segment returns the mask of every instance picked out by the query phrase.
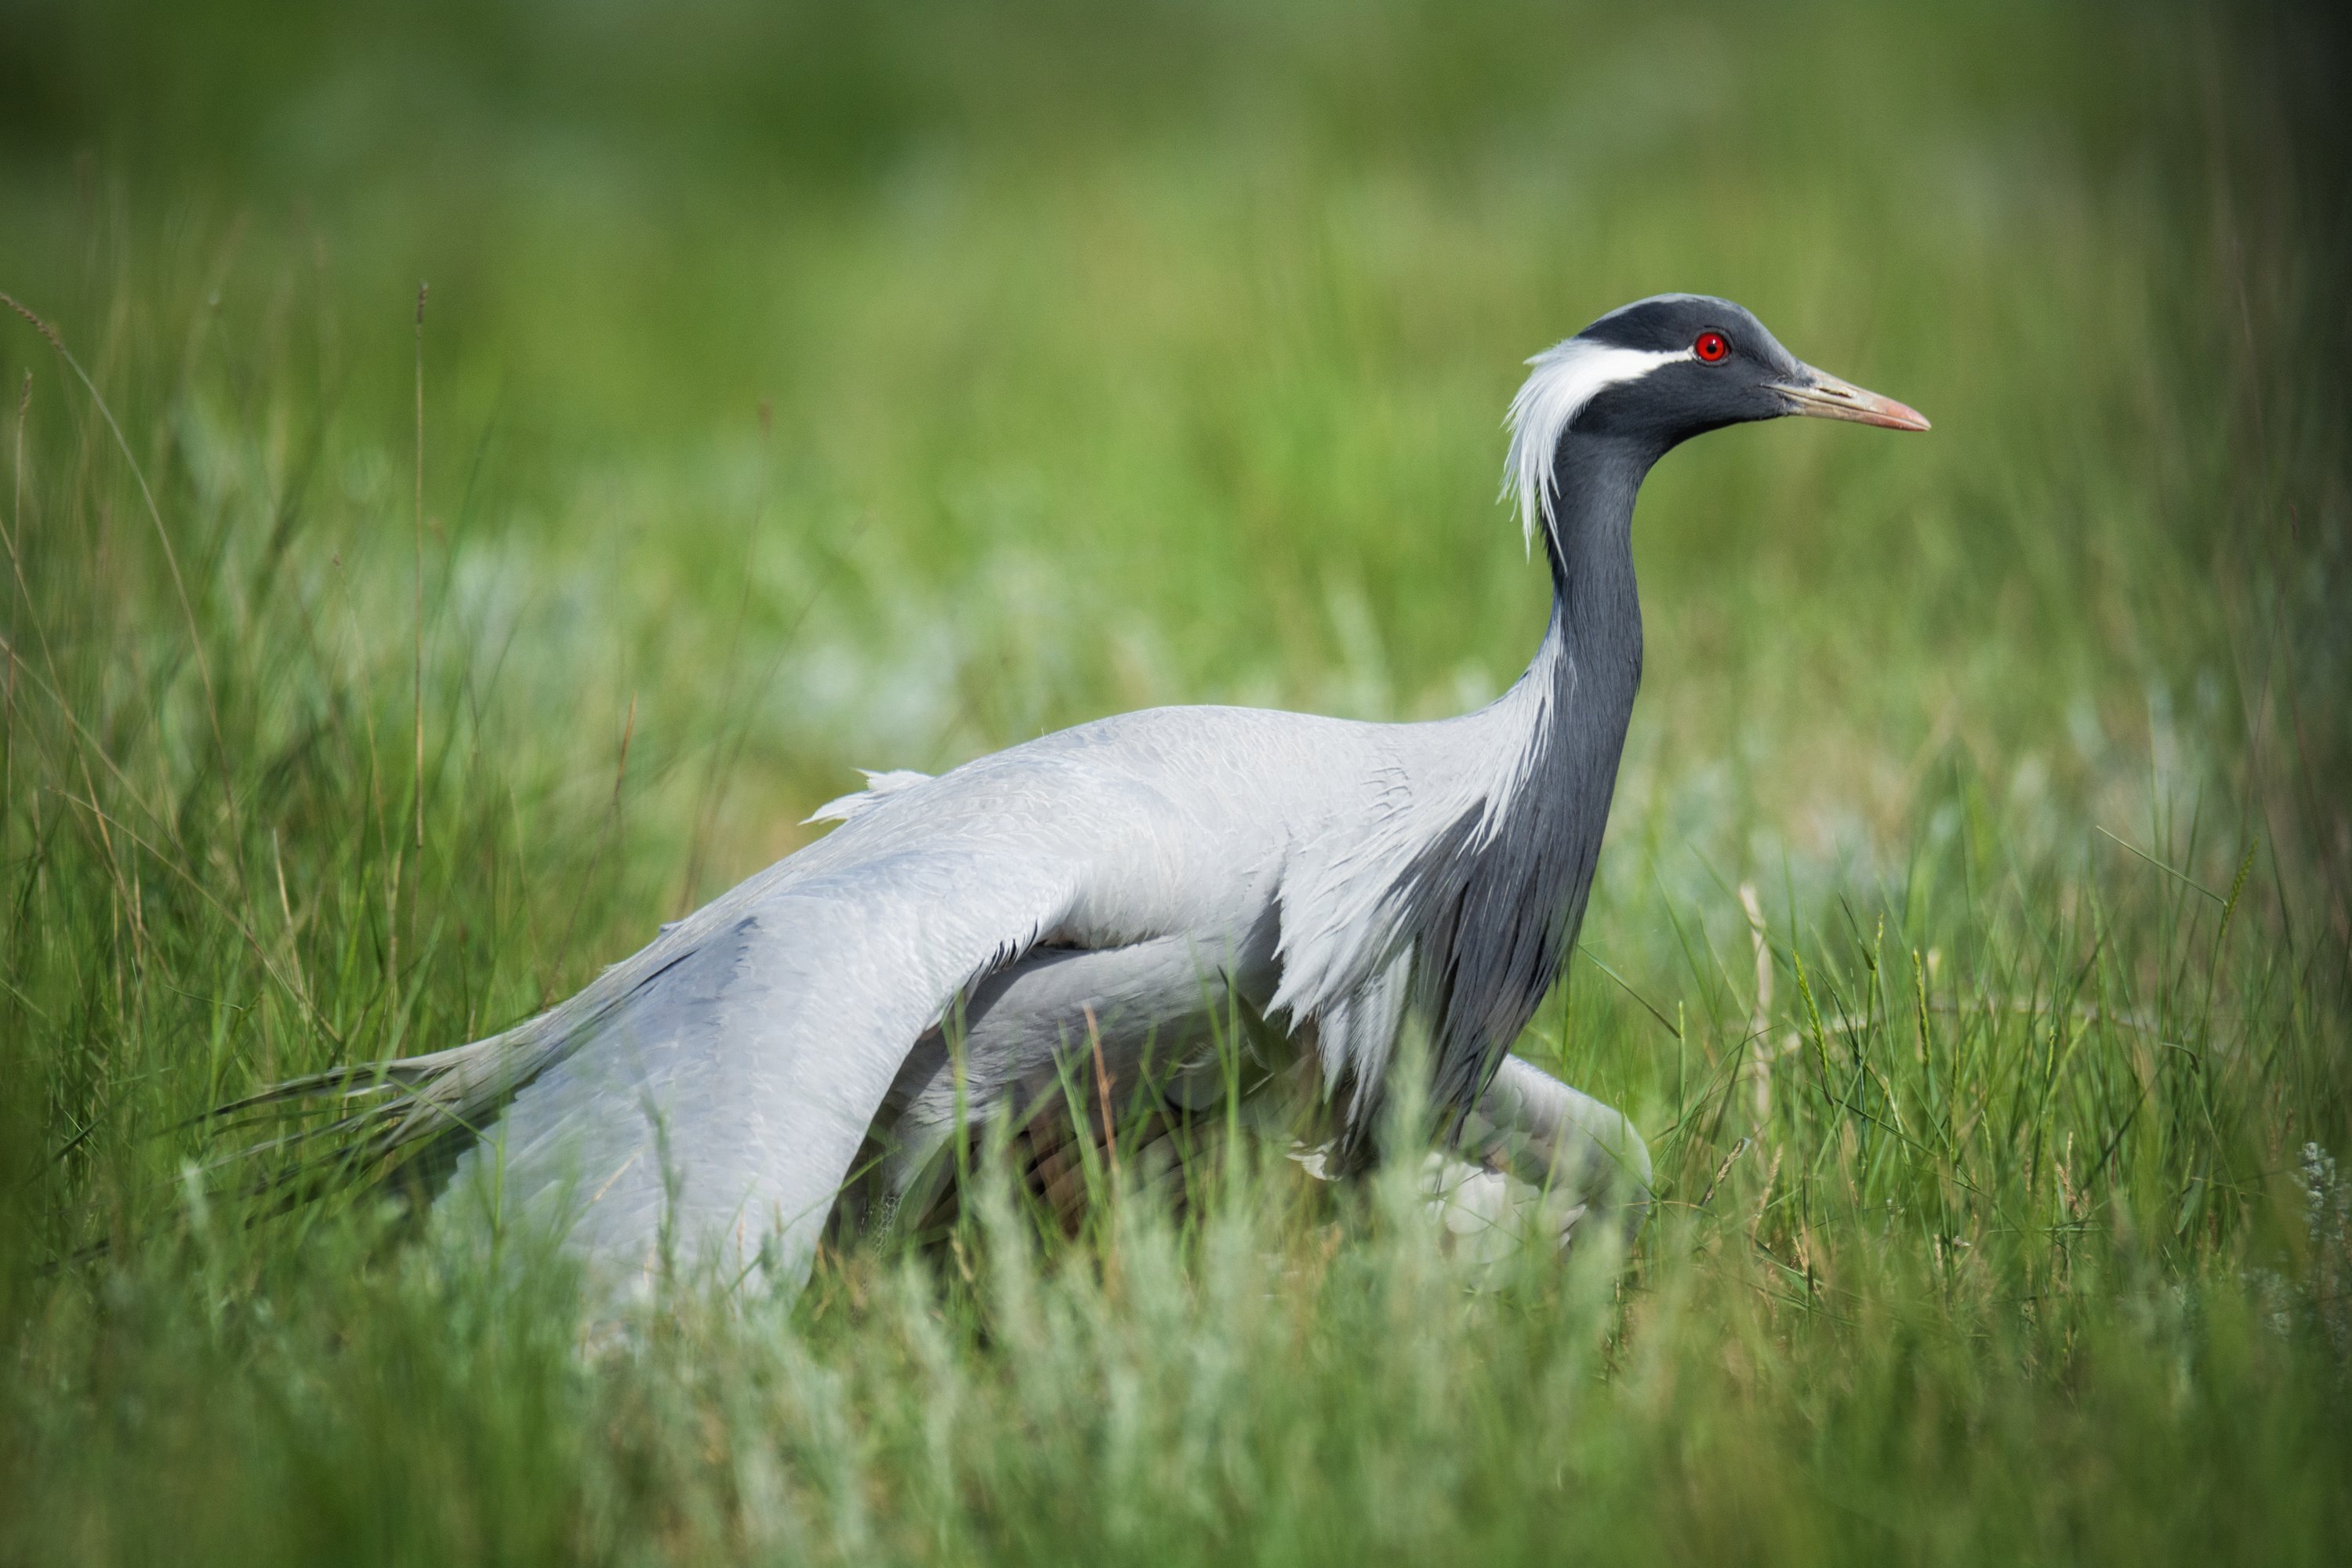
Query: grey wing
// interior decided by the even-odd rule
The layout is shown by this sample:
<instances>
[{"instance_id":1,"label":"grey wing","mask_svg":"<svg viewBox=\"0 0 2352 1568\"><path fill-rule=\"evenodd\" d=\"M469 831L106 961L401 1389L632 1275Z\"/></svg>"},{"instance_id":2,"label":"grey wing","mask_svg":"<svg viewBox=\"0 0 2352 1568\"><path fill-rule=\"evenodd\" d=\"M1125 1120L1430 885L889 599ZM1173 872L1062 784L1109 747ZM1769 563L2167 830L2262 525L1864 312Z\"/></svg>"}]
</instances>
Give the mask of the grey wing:
<instances>
[{"instance_id":1,"label":"grey wing","mask_svg":"<svg viewBox=\"0 0 2352 1568\"><path fill-rule=\"evenodd\" d=\"M651 973L582 1026L583 1035L514 1097L499 1121L464 1157L442 1208L488 1205L496 1215L553 1226L606 1289L625 1289L659 1263L666 1244L682 1265L712 1264L730 1279L761 1268L786 1290L803 1283L832 1202L908 1052L964 988L1027 951L1068 905L1067 887L1048 866L1008 866L1003 855L919 850L871 860L765 890L705 930L682 956Z\"/></svg>"}]
</instances>

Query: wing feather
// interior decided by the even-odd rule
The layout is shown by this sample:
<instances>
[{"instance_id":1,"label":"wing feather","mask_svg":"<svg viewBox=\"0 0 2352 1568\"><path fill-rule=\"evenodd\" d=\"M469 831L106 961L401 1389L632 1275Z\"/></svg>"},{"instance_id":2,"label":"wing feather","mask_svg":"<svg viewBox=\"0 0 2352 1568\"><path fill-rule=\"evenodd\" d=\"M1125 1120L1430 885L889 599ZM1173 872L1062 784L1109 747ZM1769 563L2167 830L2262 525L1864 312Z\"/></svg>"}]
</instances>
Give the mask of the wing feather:
<instances>
[{"instance_id":1,"label":"wing feather","mask_svg":"<svg viewBox=\"0 0 2352 1568\"><path fill-rule=\"evenodd\" d=\"M660 1263L666 1245L682 1265L714 1264L730 1278L761 1269L785 1289L803 1282L833 1200L907 1054L965 988L1031 949L1070 902L1067 881L1042 864L1024 868L971 850L902 852L773 888L701 931L690 953L654 971L548 1056L556 1059L517 1092L494 1128L464 1155L443 1205L552 1224L611 1288L624 1288Z\"/></svg>"}]
</instances>

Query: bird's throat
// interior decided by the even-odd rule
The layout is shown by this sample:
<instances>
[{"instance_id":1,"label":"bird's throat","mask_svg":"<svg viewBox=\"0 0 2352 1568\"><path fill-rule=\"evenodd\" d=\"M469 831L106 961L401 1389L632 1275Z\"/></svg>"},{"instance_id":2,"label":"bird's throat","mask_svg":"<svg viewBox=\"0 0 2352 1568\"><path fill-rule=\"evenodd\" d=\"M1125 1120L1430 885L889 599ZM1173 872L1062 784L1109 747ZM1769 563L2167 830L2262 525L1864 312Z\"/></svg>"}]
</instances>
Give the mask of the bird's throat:
<instances>
[{"instance_id":1,"label":"bird's throat","mask_svg":"<svg viewBox=\"0 0 2352 1568\"><path fill-rule=\"evenodd\" d=\"M1553 582L1553 611L1543 640L1521 681L1492 709L1494 753L1483 759L1490 791L1476 831L1439 840L1410 878L1423 918L1415 936L1417 1006L1433 1025L1434 1101L1455 1110L1470 1105L1552 984L1575 941L1592 881L1642 666L1642 623L1631 546L1633 498L1655 455L1626 443L1571 437L1562 441L1546 547Z\"/></svg>"},{"instance_id":2,"label":"bird's throat","mask_svg":"<svg viewBox=\"0 0 2352 1568\"><path fill-rule=\"evenodd\" d=\"M1644 444L1571 434L1561 441L1554 473L1555 503L1544 537L1553 587L1553 608L1546 643L1559 643L1556 679L1568 684L1555 693L1553 722L1580 722L1586 740L1600 738L1589 726L1615 717L1612 756L1621 742L1643 666L1643 626L1631 542L1632 521L1639 488L1657 457ZM1549 647L1538 650L1537 665L1545 663Z\"/></svg>"}]
</instances>

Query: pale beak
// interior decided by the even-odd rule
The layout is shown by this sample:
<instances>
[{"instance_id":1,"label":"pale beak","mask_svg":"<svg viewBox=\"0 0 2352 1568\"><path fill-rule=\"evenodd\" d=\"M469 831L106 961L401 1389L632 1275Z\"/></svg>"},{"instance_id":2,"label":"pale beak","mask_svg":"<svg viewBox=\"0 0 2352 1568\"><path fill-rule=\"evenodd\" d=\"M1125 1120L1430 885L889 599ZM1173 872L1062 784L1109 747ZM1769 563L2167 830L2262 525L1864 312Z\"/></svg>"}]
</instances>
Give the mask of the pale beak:
<instances>
[{"instance_id":1,"label":"pale beak","mask_svg":"<svg viewBox=\"0 0 2352 1568\"><path fill-rule=\"evenodd\" d=\"M1897 430L1923 432L1931 428L1928 419L1906 405L1854 385L1808 366L1802 368L1810 382L1804 384L1780 383L1776 388L1790 401L1790 414L1853 422Z\"/></svg>"}]
</instances>

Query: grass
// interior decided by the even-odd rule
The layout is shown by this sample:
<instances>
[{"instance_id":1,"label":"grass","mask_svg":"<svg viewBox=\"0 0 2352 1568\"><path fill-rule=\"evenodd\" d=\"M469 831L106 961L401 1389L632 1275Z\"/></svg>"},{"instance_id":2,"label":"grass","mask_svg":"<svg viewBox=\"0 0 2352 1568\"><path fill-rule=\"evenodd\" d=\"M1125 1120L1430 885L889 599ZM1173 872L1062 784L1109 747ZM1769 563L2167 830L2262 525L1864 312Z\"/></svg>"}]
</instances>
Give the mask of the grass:
<instances>
[{"instance_id":1,"label":"grass","mask_svg":"<svg viewBox=\"0 0 2352 1568\"><path fill-rule=\"evenodd\" d=\"M654 22L617 7L558 26L521 5L425 15L60 7L0 23L0 285L57 332L0 316L8 537L0 937L0 1552L16 1561L1074 1560L2336 1561L2352 1531L2349 892L2346 447L2329 21L2288 9L1708 7L1667 17L1527 6L1137 10L738 8L713 1ZM936 767L1089 715L1163 700L1242 700L1400 719L1454 711L1500 689L1539 631L1542 584L1492 494L1517 360L1627 297L1686 286L1741 298L1805 358L1926 409L1930 437L1769 426L1710 437L1661 468L1636 520L1650 656L1584 950L1519 1048L1631 1112L1658 1154L1663 1203L1636 1251L1472 1283L1437 1250L1403 1172L1323 1198L1250 1161L1186 1224L1129 1200L1062 1245L992 1202L946 1259L837 1258L793 1310L684 1288L639 1343L590 1356L559 1264L437 1251L366 1201L269 1217L201 1171L232 1143L196 1113L285 1074L471 1038L562 995L674 915L793 847L854 765ZM433 285L424 339L423 763L418 757L412 318L418 278Z\"/></svg>"}]
</instances>

